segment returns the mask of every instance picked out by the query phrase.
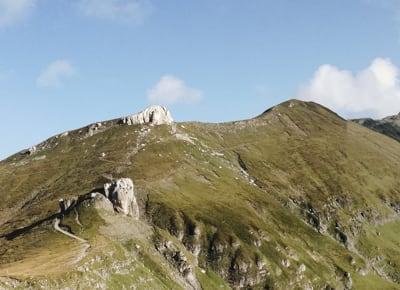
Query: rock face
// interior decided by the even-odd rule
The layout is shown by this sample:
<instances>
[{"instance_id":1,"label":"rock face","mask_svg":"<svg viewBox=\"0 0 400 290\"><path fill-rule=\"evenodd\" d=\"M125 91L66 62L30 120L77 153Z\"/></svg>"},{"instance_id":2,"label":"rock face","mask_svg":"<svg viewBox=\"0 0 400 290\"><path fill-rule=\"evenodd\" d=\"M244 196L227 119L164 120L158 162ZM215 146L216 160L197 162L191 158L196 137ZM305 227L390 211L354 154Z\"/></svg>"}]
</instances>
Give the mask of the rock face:
<instances>
[{"instance_id":1,"label":"rock face","mask_svg":"<svg viewBox=\"0 0 400 290\"><path fill-rule=\"evenodd\" d=\"M195 273L194 268L190 263L184 253L175 246L172 241L167 241L165 242L161 242L155 246L156 248L173 267L177 269L182 276L187 280L192 289L201 289L196 277Z\"/></svg>"},{"instance_id":2,"label":"rock face","mask_svg":"<svg viewBox=\"0 0 400 290\"><path fill-rule=\"evenodd\" d=\"M122 178L124 179L119 179L112 182L104 185L104 191L106 196L112 203L115 211L119 212L132 217L137 220L139 219L139 208L135 196L134 190L134 186L132 180L128 178Z\"/></svg>"},{"instance_id":3,"label":"rock face","mask_svg":"<svg viewBox=\"0 0 400 290\"><path fill-rule=\"evenodd\" d=\"M124 124L130 125L147 124L159 125L166 124L171 124L173 123L173 119L168 109L162 106L152 106L137 114L131 115L120 120Z\"/></svg>"}]
</instances>

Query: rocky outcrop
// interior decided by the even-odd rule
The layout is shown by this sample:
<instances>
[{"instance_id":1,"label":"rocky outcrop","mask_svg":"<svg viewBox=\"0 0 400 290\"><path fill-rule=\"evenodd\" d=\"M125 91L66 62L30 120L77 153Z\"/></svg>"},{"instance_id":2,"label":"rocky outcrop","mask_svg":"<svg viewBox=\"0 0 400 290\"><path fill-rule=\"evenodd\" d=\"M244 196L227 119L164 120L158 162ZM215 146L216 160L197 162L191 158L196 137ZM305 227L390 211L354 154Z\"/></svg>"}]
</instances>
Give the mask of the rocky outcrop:
<instances>
[{"instance_id":1,"label":"rocky outcrop","mask_svg":"<svg viewBox=\"0 0 400 290\"><path fill-rule=\"evenodd\" d=\"M162 106L152 106L139 113L121 119L122 124L132 125L147 124L157 125L168 124L173 124L173 119L168 109Z\"/></svg>"},{"instance_id":2,"label":"rocky outcrop","mask_svg":"<svg viewBox=\"0 0 400 290\"><path fill-rule=\"evenodd\" d=\"M102 123L100 122L93 124L88 127L87 130L86 137L90 137L94 135L99 132L102 126Z\"/></svg>"},{"instance_id":3,"label":"rocky outcrop","mask_svg":"<svg viewBox=\"0 0 400 290\"><path fill-rule=\"evenodd\" d=\"M348 289L352 289L353 283L351 276L351 274L347 272L345 272L344 275L344 285L346 290Z\"/></svg>"},{"instance_id":4,"label":"rocky outcrop","mask_svg":"<svg viewBox=\"0 0 400 290\"><path fill-rule=\"evenodd\" d=\"M20 152L21 155L32 155L37 152L37 148L36 146L32 146L34 147L30 147L29 149L26 149Z\"/></svg>"},{"instance_id":5,"label":"rocky outcrop","mask_svg":"<svg viewBox=\"0 0 400 290\"><path fill-rule=\"evenodd\" d=\"M195 265L201 268L210 268L225 280L229 282L233 288L253 288L257 286L267 289L272 285L267 276L267 269L262 257L257 255L257 251L252 251L242 247L238 238L231 233L230 234L216 228L206 230L203 223L178 211L161 204L153 203L146 206L146 213L152 223L157 227L167 231L181 242L187 251L193 255ZM181 256L172 251L173 247L164 241L163 243L158 242L157 250L164 255L169 262L173 264L175 268L179 268L181 273L192 273L185 268L187 265L181 261ZM261 231L259 234L259 240L269 240Z\"/></svg>"},{"instance_id":6,"label":"rocky outcrop","mask_svg":"<svg viewBox=\"0 0 400 290\"><path fill-rule=\"evenodd\" d=\"M132 180L128 178L122 178L106 184L104 186L104 191L106 196L112 203L115 211L126 215L131 216L135 219L139 219L139 208L136 199L134 191L134 186Z\"/></svg>"},{"instance_id":7,"label":"rocky outcrop","mask_svg":"<svg viewBox=\"0 0 400 290\"><path fill-rule=\"evenodd\" d=\"M185 254L174 245L172 241L159 241L156 245L157 251L162 254L167 261L184 277L191 287L193 289L201 289L196 277L195 273L194 268L189 261Z\"/></svg>"},{"instance_id":8,"label":"rocky outcrop","mask_svg":"<svg viewBox=\"0 0 400 290\"><path fill-rule=\"evenodd\" d=\"M93 204L94 208L99 209L105 210L110 212L114 211L113 205L110 200L106 198L103 194L95 192L91 194L91 203Z\"/></svg>"},{"instance_id":9,"label":"rocky outcrop","mask_svg":"<svg viewBox=\"0 0 400 290\"><path fill-rule=\"evenodd\" d=\"M71 198L67 199L60 199L59 202L60 213L63 214L70 210L72 208L76 206L77 202L77 198Z\"/></svg>"},{"instance_id":10,"label":"rocky outcrop","mask_svg":"<svg viewBox=\"0 0 400 290\"><path fill-rule=\"evenodd\" d=\"M132 180L128 178L123 178L104 184L104 193L94 192L77 197L64 198L59 200L60 215L64 215L74 209L83 202L88 205L94 206L97 209L102 209L108 211L115 211L126 215L131 216L135 219L139 219L139 210L134 191L134 186Z\"/></svg>"}]
</instances>

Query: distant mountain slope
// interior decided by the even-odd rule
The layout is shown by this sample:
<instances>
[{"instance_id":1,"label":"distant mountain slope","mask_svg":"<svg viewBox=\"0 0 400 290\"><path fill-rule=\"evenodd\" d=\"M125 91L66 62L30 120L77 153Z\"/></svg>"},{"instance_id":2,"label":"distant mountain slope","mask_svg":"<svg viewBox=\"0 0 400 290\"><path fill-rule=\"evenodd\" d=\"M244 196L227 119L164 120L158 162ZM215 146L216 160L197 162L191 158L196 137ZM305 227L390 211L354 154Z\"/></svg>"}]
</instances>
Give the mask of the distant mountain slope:
<instances>
[{"instance_id":1,"label":"distant mountain slope","mask_svg":"<svg viewBox=\"0 0 400 290\"><path fill-rule=\"evenodd\" d=\"M12 156L0 164L0 288L45 288L120 289L134 287L140 289L400 289L400 143L340 117L318 104L291 100L270 109L255 119L219 124L177 123L154 126L148 124L132 125L116 120L100 123L53 137L32 149ZM117 209L127 206L118 199L127 198L133 203L131 186L119 190L109 184L120 178L130 178L134 184L135 203L139 210L139 220L115 211L109 200L116 201ZM59 213L59 204L68 209ZM72 238L62 232L71 232Z\"/></svg>"},{"instance_id":2,"label":"distant mountain slope","mask_svg":"<svg viewBox=\"0 0 400 290\"><path fill-rule=\"evenodd\" d=\"M373 130L386 135L400 142L400 113L397 115L392 116L379 120L374 120L370 118L358 119L353 120L353 121Z\"/></svg>"}]
</instances>

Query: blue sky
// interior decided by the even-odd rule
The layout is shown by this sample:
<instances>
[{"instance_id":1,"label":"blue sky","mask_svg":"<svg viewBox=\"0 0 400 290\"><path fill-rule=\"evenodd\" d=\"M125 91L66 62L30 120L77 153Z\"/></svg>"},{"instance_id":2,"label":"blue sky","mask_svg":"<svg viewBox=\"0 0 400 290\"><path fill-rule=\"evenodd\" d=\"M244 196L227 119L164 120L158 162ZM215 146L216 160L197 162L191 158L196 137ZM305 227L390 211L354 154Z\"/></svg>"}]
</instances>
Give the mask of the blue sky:
<instances>
[{"instance_id":1,"label":"blue sky","mask_svg":"<svg viewBox=\"0 0 400 290\"><path fill-rule=\"evenodd\" d=\"M52 135L97 121L134 113L155 102L167 104L176 120L226 121L254 117L271 106L290 98L299 98L319 101L347 117L370 116L379 117L400 111L400 90L397 65L400 65L400 1L350 0L325 1L210 0L0 0L0 159L23 148L33 145Z\"/></svg>"}]
</instances>

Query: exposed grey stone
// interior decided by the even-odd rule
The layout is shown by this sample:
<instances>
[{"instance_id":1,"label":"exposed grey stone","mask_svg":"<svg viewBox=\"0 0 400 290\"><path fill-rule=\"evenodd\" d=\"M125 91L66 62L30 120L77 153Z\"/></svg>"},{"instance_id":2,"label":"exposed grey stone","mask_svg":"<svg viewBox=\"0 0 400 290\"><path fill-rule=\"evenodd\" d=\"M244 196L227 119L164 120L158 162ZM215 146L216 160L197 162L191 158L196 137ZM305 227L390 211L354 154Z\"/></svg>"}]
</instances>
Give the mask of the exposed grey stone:
<instances>
[{"instance_id":1,"label":"exposed grey stone","mask_svg":"<svg viewBox=\"0 0 400 290\"><path fill-rule=\"evenodd\" d=\"M114 211L113 205L110 200L106 198L103 194L99 193L92 193L91 196L91 201L96 209L103 209L107 211Z\"/></svg>"},{"instance_id":2,"label":"exposed grey stone","mask_svg":"<svg viewBox=\"0 0 400 290\"><path fill-rule=\"evenodd\" d=\"M154 125L171 124L173 123L173 119L168 109L162 106L152 106L139 113L121 119L121 123L129 125L150 124Z\"/></svg>"},{"instance_id":3,"label":"exposed grey stone","mask_svg":"<svg viewBox=\"0 0 400 290\"><path fill-rule=\"evenodd\" d=\"M134 186L132 180L128 178L122 178L106 184L104 186L104 191L106 196L112 203L114 208L117 212L122 213L126 215L131 216L135 219L139 219L139 208L136 199L134 191Z\"/></svg>"},{"instance_id":4,"label":"exposed grey stone","mask_svg":"<svg viewBox=\"0 0 400 290\"><path fill-rule=\"evenodd\" d=\"M175 246L172 241L165 241L167 242L162 242L156 246L157 249L174 268L178 270L179 273L183 276L193 289L201 289L196 277L195 273L194 268L190 263L184 253Z\"/></svg>"},{"instance_id":5,"label":"exposed grey stone","mask_svg":"<svg viewBox=\"0 0 400 290\"><path fill-rule=\"evenodd\" d=\"M77 198L70 198L68 199L60 199L59 201L60 213L64 213L69 210L75 206L77 202Z\"/></svg>"},{"instance_id":6,"label":"exposed grey stone","mask_svg":"<svg viewBox=\"0 0 400 290\"><path fill-rule=\"evenodd\" d=\"M344 275L344 283L345 289L352 289L353 282L351 276L351 274L347 272L345 272Z\"/></svg>"},{"instance_id":7,"label":"exposed grey stone","mask_svg":"<svg viewBox=\"0 0 400 290\"><path fill-rule=\"evenodd\" d=\"M23 155L31 155L37 152L37 147L35 146L33 146L28 149L26 149L20 152L22 156Z\"/></svg>"},{"instance_id":8,"label":"exposed grey stone","mask_svg":"<svg viewBox=\"0 0 400 290\"><path fill-rule=\"evenodd\" d=\"M305 272L306 270L306 266L303 264L301 264L298 269L298 272L301 273Z\"/></svg>"},{"instance_id":9,"label":"exposed grey stone","mask_svg":"<svg viewBox=\"0 0 400 290\"><path fill-rule=\"evenodd\" d=\"M90 125L87 130L88 130L87 135L89 137L90 137L97 133L102 126L102 123L97 123Z\"/></svg>"},{"instance_id":10,"label":"exposed grey stone","mask_svg":"<svg viewBox=\"0 0 400 290\"><path fill-rule=\"evenodd\" d=\"M289 260L287 259L283 259L281 262L284 267L289 268L291 264Z\"/></svg>"}]
</instances>

